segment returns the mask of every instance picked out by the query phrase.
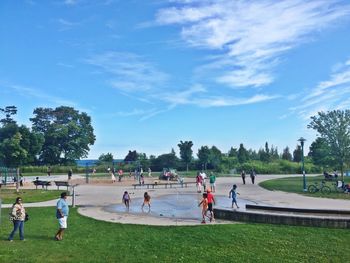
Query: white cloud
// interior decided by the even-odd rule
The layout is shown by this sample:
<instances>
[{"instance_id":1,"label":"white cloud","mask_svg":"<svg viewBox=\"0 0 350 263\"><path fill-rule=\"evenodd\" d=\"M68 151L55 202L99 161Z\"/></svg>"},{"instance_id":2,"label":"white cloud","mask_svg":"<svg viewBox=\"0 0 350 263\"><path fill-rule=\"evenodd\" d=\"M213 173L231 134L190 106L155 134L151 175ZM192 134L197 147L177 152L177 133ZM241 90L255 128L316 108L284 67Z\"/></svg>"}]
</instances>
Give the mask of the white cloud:
<instances>
[{"instance_id":1,"label":"white cloud","mask_svg":"<svg viewBox=\"0 0 350 263\"><path fill-rule=\"evenodd\" d=\"M328 80L320 82L317 86L307 91L307 95L302 99L300 105L290 109L298 113L302 118L307 119L311 116L315 115L320 111L327 111L335 109L348 109L350 106L350 66L349 60L344 63L339 63L334 67L330 76Z\"/></svg>"},{"instance_id":2,"label":"white cloud","mask_svg":"<svg viewBox=\"0 0 350 263\"><path fill-rule=\"evenodd\" d=\"M86 60L87 63L101 68L110 75L109 83L115 88L125 92L137 92L141 91L146 92L153 92L162 88L164 84L169 80L169 76L156 68L153 64L149 62L144 58L135 54L130 53L108 52L103 54L93 56Z\"/></svg>"},{"instance_id":3,"label":"white cloud","mask_svg":"<svg viewBox=\"0 0 350 263\"><path fill-rule=\"evenodd\" d=\"M314 34L318 33L324 28L328 27L344 17L350 14L350 5L345 5L339 0L314 0L310 1L296 0L277 1L273 0L238 1L218 0L194 0L190 1L171 1L171 6L159 10L156 15L155 22L160 25L181 25L181 36L190 46L200 48L215 50L222 53L222 56L213 59L211 63L215 64L220 75L214 78L217 82L233 87L255 86L255 87L267 85L274 81L273 70L279 59L284 53L306 41Z\"/></svg>"}]
</instances>

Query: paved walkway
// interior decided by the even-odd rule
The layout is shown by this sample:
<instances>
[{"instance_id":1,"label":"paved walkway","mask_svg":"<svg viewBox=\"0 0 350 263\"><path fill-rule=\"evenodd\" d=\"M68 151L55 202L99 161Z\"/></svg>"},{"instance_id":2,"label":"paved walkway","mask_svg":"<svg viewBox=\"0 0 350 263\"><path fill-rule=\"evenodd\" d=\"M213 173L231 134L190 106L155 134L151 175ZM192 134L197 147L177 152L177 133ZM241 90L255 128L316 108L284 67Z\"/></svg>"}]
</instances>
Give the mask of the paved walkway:
<instances>
[{"instance_id":1,"label":"paved walkway","mask_svg":"<svg viewBox=\"0 0 350 263\"><path fill-rule=\"evenodd\" d=\"M105 221L135 224L162 225L194 225L199 224L199 220L183 220L172 218L155 217L141 214L138 215L125 213L115 213L109 212L104 209L105 206L121 203L122 195L125 190L131 193L131 199L142 198L145 191L150 192L153 199L157 198L163 195L183 193L196 194L196 187L192 186L185 188L178 188L134 189L131 185L135 180L129 179L121 183L112 183L108 181L104 183L96 184L82 184L76 187L76 203L79 207L78 212L86 216ZM292 193L265 190L257 185L259 182L270 179L286 177L290 177L292 175L261 175L256 177L256 185L251 185L249 176L247 179L247 184L243 185L240 177L231 177L217 178L216 195L227 196L233 184L237 184L239 194L238 199L246 199L260 203L276 206L301 208L350 210L350 200L345 200L321 198L315 198ZM26 204L26 207L34 207L55 206L56 200L45 202ZM228 223L223 221L218 221L215 223ZM142 205L132 203L130 205ZM55 185L50 188L55 189ZM67 201L71 202L70 197ZM9 205L3 205L5 208ZM146 178L146 181L151 179ZM61 180L64 178L57 178Z\"/></svg>"}]
</instances>

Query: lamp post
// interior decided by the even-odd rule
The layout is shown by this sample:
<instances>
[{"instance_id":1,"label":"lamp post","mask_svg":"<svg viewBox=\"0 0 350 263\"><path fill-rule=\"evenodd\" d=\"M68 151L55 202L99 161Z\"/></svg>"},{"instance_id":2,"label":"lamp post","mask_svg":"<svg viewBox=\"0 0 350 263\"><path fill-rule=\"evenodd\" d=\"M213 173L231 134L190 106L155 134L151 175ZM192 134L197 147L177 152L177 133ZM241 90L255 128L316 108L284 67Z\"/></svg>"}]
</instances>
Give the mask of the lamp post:
<instances>
[{"instance_id":1,"label":"lamp post","mask_svg":"<svg viewBox=\"0 0 350 263\"><path fill-rule=\"evenodd\" d=\"M304 142L307 140L302 137L299 137L301 138L297 140L301 143L302 153L301 159L302 161L302 165L303 181L303 191L305 192L307 191L306 186L305 170L304 167Z\"/></svg>"}]
</instances>

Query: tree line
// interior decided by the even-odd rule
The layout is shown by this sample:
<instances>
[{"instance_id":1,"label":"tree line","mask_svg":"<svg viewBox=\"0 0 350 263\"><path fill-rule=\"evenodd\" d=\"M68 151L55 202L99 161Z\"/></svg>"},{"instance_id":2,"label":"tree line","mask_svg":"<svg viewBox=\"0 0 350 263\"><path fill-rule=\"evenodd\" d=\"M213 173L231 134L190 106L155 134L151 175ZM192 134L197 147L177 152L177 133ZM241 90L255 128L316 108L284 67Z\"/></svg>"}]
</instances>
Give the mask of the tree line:
<instances>
[{"instance_id":1,"label":"tree line","mask_svg":"<svg viewBox=\"0 0 350 263\"><path fill-rule=\"evenodd\" d=\"M17 114L17 106L7 106L0 109L0 165L12 167L31 165L74 165L76 160L87 157L91 145L93 145L96 139L90 116L71 107L62 106L54 108L34 108L33 116L30 120L32 124L31 128L17 124L13 117ZM153 170L160 170L166 167L176 168L180 170L199 169L213 169L219 171L228 171L235 168L244 169L254 168L261 171L273 172L277 165L276 171L294 172L302 158L302 148L298 144L292 153L288 145L279 153L277 147L269 146L268 142L258 150L248 149L241 143L238 148L231 147L229 151L225 153L215 146L201 146L195 156L192 149L193 141L180 141L178 144L180 157L176 156L174 149L167 153L156 156L129 150L123 161L127 162L137 162L145 168L149 167ZM345 169L349 167L350 161L350 110L334 110L326 112L320 112L315 116L311 117L311 121L307 127L317 131L317 138L310 145L308 156L304 159L310 170L333 169L340 170L342 175ZM99 161L113 161L113 156L110 152L99 156Z\"/></svg>"}]
</instances>

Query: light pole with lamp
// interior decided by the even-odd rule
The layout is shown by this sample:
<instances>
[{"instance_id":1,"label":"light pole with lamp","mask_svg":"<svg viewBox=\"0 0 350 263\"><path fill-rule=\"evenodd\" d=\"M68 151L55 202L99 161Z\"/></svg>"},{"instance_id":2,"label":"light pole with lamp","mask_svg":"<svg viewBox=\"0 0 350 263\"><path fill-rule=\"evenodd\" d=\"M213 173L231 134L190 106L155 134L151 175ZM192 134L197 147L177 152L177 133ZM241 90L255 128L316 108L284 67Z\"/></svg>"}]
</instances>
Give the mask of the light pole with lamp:
<instances>
[{"instance_id":1,"label":"light pole with lamp","mask_svg":"<svg viewBox=\"0 0 350 263\"><path fill-rule=\"evenodd\" d=\"M302 153L301 159L302 161L302 165L303 181L303 191L305 192L307 191L306 186L305 170L304 167L304 142L307 140L302 137L299 137L301 138L297 140L301 143Z\"/></svg>"}]
</instances>

